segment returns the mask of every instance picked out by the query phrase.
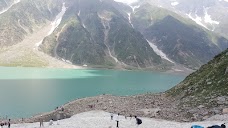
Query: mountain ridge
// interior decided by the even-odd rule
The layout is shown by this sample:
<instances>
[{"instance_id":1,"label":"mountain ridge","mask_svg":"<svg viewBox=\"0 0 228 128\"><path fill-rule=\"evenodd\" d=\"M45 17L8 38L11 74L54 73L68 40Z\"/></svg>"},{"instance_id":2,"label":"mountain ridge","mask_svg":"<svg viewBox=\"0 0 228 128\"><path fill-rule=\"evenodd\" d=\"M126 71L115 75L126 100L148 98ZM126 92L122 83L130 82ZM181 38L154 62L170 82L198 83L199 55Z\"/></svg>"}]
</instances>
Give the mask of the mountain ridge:
<instances>
[{"instance_id":1,"label":"mountain ridge","mask_svg":"<svg viewBox=\"0 0 228 128\"><path fill-rule=\"evenodd\" d=\"M59 24L53 28L53 33L45 35L43 40L36 44L39 50L58 59L70 64L85 65L90 67L128 69L144 69L167 70L172 69L173 66L182 65L188 68L197 69L216 55L228 46L228 42L225 38L221 38L217 35L200 27L193 22L167 9L155 7L149 4L139 5L137 3L133 5L128 5L116 2L112 0L101 0L83 1L77 0L73 1L67 0L60 0L56 1L52 0L45 1L37 0L33 1L29 0L22 0L0 16L5 21L0 22L0 28L4 30L0 35L3 37L0 41L1 47L10 47L20 42L28 36L39 29L54 19L57 14L61 11L62 4L65 3L66 11L61 19ZM169 30L174 24L184 31L180 31L174 34L173 30ZM20 10L26 9L32 13L16 12L15 9ZM196 51L193 47L189 47L192 42L195 47L202 48ZM173 38L164 39L168 34ZM181 48L175 49L176 45L181 45ZM195 41L188 37L197 37ZM199 38L195 35L202 35ZM8 24L14 24L12 27ZM189 33L190 29L193 32Z\"/></svg>"}]
</instances>

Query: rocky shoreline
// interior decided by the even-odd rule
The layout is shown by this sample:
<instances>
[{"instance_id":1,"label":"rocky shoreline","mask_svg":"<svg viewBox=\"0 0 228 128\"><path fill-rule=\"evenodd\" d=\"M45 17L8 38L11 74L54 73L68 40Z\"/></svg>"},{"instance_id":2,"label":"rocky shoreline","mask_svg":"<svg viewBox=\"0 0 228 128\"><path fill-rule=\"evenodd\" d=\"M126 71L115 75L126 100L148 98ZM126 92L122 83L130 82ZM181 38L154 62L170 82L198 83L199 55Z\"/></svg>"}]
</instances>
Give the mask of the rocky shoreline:
<instances>
[{"instance_id":1,"label":"rocky shoreline","mask_svg":"<svg viewBox=\"0 0 228 128\"><path fill-rule=\"evenodd\" d=\"M12 122L17 123L28 123L39 122L40 120L47 121L51 120L51 119L55 120L59 120L69 118L74 115L85 112L96 110L100 110L113 113L119 113L121 115L129 117L130 115L134 116L136 115L141 117L145 117L175 121L182 122L186 122L199 121L206 120L206 117L208 118L217 114L221 114L221 110L216 113L210 113L210 110L205 108L197 109L196 108L193 114L199 114L203 112L207 112L207 116L199 116L196 117L188 116L190 110L186 110L178 108L178 101L176 101L172 98L167 96L165 93L153 94L148 93L148 94L139 95L135 96L121 96L103 95L75 100L57 108L53 112L46 113L22 120L16 120Z\"/></svg>"}]
</instances>

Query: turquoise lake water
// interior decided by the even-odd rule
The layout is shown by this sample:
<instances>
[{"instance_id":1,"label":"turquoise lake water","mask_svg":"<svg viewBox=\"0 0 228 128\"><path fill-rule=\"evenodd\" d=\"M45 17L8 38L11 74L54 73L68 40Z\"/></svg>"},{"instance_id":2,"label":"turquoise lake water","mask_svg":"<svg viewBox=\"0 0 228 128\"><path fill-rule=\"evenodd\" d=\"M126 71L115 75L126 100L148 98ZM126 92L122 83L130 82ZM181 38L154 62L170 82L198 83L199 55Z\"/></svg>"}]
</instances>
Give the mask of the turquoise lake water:
<instances>
[{"instance_id":1,"label":"turquoise lake water","mask_svg":"<svg viewBox=\"0 0 228 128\"><path fill-rule=\"evenodd\" d=\"M130 95L140 94L148 92L152 92L154 93L166 91L180 82L186 77L184 76L164 73L154 72L128 71L106 70L85 70L63 69L55 69L33 68L10 68L0 67L0 117L5 117L6 115L10 118L16 118L29 117L36 114L53 110L53 109L77 98L81 98L100 95L103 94L110 94L123 96Z\"/></svg>"}]
</instances>

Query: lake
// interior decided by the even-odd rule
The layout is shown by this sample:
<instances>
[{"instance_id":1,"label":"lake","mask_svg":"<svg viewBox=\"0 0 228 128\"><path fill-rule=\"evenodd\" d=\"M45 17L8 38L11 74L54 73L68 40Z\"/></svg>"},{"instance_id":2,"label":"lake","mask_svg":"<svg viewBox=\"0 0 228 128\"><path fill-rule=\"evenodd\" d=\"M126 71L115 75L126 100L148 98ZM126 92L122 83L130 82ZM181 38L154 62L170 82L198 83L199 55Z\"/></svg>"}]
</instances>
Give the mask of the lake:
<instances>
[{"instance_id":1,"label":"lake","mask_svg":"<svg viewBox=\"0 0 228 128\"><path fill-rule=\"evenodd\" d=\"M131 71L103 70L86 70L64 69L56 69L34 68L12 68L0 67L0 117L5 117L6 115L10 118L16 118L29 117L33 115L41 113L50 111L70 101L80 98L95 96L103 94L110 94L123 96L140 94L148 92L156 93L166 91L180 82L185 78L185 76L174 74L155 72Z\"/></svg>"}]
</instances>

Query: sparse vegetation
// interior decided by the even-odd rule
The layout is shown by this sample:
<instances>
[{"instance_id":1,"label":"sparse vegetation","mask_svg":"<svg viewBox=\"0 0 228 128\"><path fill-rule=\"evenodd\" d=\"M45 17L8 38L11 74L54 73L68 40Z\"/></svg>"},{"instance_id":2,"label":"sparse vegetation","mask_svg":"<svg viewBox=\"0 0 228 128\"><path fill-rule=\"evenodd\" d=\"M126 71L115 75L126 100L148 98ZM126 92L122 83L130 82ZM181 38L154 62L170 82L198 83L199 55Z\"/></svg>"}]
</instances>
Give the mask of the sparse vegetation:
<instances>
[{"instance_id":1,"label":"sparse vegetation","mask_svg":"<svg viewBox=\"0 0 228 128\"><path fill-rule=\"evenodd\" d=\"M228 102L226 102L228 98L228 49L218 55L212 60L207 64L203 65L200 69L190 75L182 82L181 83L170 90L166 92L168 96L170 96L176 99L179 103L179 108L185 111L190 108L199 108L199 106L205 107L209 111L216 111L214 110L220 111L225 107L228 105Z\"/></svg>"}]
</instances>

